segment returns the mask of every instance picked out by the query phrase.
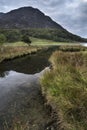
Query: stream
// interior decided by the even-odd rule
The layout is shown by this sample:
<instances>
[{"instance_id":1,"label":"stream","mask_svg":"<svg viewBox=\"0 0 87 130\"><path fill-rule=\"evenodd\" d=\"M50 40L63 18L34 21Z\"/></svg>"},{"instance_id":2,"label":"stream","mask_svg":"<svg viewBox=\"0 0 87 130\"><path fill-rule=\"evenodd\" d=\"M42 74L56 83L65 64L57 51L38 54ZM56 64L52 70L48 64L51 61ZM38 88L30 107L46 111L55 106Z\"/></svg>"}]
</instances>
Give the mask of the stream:
<instances>
[{"instance_id":1,"label":"stream","mask_svg":"<svg viewBox=\"0 0 87 130\"><path fill-rule=\"evenodd\" d=\"M31 55L27 55L27 56L8 61L4 61L1 63L0 64L0 97L0 130L56 130L56 126L54 121L55 120L51 118L51 111L47 108L44 105L44 100L41 94L40 81L39 81L41 76L46 72L44 71L49 71L49 67L47 67L51 64L48 61L49 58L53 51L54 51L59 48L55 46L54 47L50 47L45 49L41 51L36 54Z\"/></svg>"}]
</instances>

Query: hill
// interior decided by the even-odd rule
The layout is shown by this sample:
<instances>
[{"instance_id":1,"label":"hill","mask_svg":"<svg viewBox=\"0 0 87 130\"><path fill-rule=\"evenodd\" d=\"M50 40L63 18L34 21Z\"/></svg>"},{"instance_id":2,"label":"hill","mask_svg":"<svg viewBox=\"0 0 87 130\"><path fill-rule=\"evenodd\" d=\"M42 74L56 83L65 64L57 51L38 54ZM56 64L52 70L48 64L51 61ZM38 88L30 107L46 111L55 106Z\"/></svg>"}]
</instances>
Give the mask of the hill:
<instances>
[{"instance_id":1,"label":"hill","mask_svg":"<svg viewBox=\"0 0 87 130\"><path fill-rule=\"evenodd\" d=\"M0 12L0 18L5 14L1 12Z\"/></svg>"},{"instance_id":2,"label":"hill","mask_svg":"<svg viewBox=\"0 0 87 130\"><path fill-rule=\"evenodd\" d=\"M22 33L28 32L29 35L32 36L39 38L43 38L56 41L73 42L71 41L77 42L75 41L82 42L87 42L87 39L82 38L79 36L73 34L69 32L60 25L54 21L48 16L47 16L42 12L38 9L30 7L21 7L21 8L13 10L9 12L5 13L0 13L0 30L4 29L5 30L11 30L16 29L21 30Z\"/></svg>"},{"instance_id":3,"label":"hill","mask_svg":"<svg viewBox=\"0 0 87 130\"><path fill-rule=\"evenodd\" d=\"M48 16L47 16L39 10L31 7L24 7L14 10L11 11L7 13L3 14L0 20L0 28L8 28L6 29L13 28L54 28L63 29L62 26L61 26L55 22Z\"/></svg>"}]
</instances>

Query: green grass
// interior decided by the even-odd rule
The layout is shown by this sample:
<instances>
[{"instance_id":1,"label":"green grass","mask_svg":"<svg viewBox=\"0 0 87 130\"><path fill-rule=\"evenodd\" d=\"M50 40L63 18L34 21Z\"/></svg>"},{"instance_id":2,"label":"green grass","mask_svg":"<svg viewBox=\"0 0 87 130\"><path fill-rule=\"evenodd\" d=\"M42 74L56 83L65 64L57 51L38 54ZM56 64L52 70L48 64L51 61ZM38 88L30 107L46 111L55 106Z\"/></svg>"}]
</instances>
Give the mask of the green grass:
<instances>
[{"instance_id":1,"label":"green grass","mask_svg":"<svg viewBox=\"0 0 87 130\"><path fill-rule=\"evenodd\" d=\"M66 45L73 45L73 43L69 44L71 43L56 42L49 40L44 39L40 39L32 37L30 37L30 38L32 42L30 47L28 44L21 41L12 43L5 43L2 45L1 45L0 49L1 47L0 52L0 62L6 59L12 59L16 57L19 57L23 55L28 54L35 51L36 53L37 50L43 48L41 47L45 47L51 45L60 45L64 46L65 45L65 47L64 47L60 47L60 50L64 50L64 48L66 48L65 49L69 47L66 47Z\"/></svg>"},{"instance_id":2,"label":"green grass","mask_svg":"<svg viewBox=\"0 0 87 130\"><path fill-rule=\"evenodd\" d=\"M32 45L63 45L66 44L67 46L68 44L73 44L73 43L67 43L67 42L56 42L51 40L46 40L46 39L39 39L39 38L30 37L31 41L32 41ZM75 44L75 43L74 44Z\"/></svg>"},{"instance_id":3,"label":"green grass","mask_svg":"<svg viewBox=\"0 0 87 130\"><path fill-rule=\"evenodd\" d=\"M32 44L35 45L48 45L52 44L50 45L54 44L58 44L58 43L50 40L42 39L35 38L31 37Z\"/></svg>"},{"instance_id":4,"label":"green grass","mask_svg":"<svg viewBox=\"0 0 87 130\"><path fill-rule=\"evenodd\" d=\"M80 43L72 43L62 42L58 42L50 40L42 39L38 38L30 37L31 43L32 41L31 45L35 46L33 45L74 45L72 44L77 45ZM28 44L21 41L17 42L11 43L4 43L4 46L28 46Z\"/></svg>"},{"instance_id":5,"label":"green grass","mask_svg":"<svg viewBox=\"0 0 87 130\"><path fill-rule=\"evenodd\" d=\"M41 79L42 89L43 94L46 96L48 102L55 110L58 116L58 126L60 130L87 130L87 53L79 52L65 52L57 51L51 56L50 60L53 66L53 69L49 72L45 73L44 77Z\"/></svg>"},{"instance_id":6,"label":"green grass","mask_svg":"<svg viewBox=\"0 0 87 130\"><path fill-rule=\"evenodd\" d=\"M13 43L4 43L4 46L27 46L29 45L23 42L15 42Z\"/></svg>"},{"instance_id":7,"label":"green grass","mask_svg":"<svg viewBox=\"0 0 87 130\"><path fill-rule=\"evenodd\" d=\"M30 36L31 42L32 40L31 46L40 46L44 45L42 46L46 45L44 46L48 45L46 46L51 45L62 45L60 44L64 45L64 44L68 45L68 43L59 42L55 42L51 40L42 39L31 37ZM28 44L20 41L19 42L9 43L5 43L2 45L7 46L28 46ZM70 43L69 42L69 44L70 44Z\"/></svg>"}]
</instances>

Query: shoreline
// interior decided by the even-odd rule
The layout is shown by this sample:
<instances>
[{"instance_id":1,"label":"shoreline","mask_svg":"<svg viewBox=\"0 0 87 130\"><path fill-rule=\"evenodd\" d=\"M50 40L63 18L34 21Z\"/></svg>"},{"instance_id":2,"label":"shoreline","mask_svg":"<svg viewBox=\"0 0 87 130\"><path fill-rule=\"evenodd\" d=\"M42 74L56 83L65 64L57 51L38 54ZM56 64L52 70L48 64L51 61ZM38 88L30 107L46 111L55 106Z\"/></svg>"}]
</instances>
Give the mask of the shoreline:
<instances>
[{"instance_id":1,"label":"shoreline","mask_svg":"<svg viewBox=\"0 0 87 130\"><path fill-rule=\"evenodd\" d=\"M24 120L27 118L26 122L29 122L26 127L27 128L31 128L34 130L42 129L42 130L46 129L51 130L49 129L56 130L57 130L57 124L56 119L54 115L55 113L52 109L50 105L48 105L46 99L42 94L40 82L40 78L42 77L45 72L49 71L49 67L47 67L39 73L33 74L34 75L29 75L13 72L15 71L10 71L8 75L4 78L1 79L1 85L3 88L3 82L4 80L4 85L8 85L5 87L9 89L7 90L10 92L5 91L5 93L3 90L3 94L6 93L5 99L4 99L2 103L8 102L6 100L10 101L6 108L3 109L6 109L2 111L4 111L4 115L0 114L0 119L3 119L4 122L4 117L7 124L7 126L5 126L4 127L5 130L9 130L10 127L9 126L10 124L8 123L10 123L7 115L9 115L11 121L16 122L14 123L16 124L12 124L12 126L13 130L16 129L18 123L19 121L20 122L19 127L19 128L23 127L24 123ZM15 121L16 115L17 112L19 118L17 123L17 121ZM3 128L2 122L1 124L1 128ZM8 87L9 80L10 81L11 81L9 85ZM32 125L30 122L33 120ZM16 88L13 87L16 85ZM21 117L21 113L22 115L22 120ZM16 109L15 110L15 111L12 110ZM15 105L16 102L16 107ZM33 81L34 79L34 83ZM21 103L20 101L21 99ZM23 112L22 110L23 108ZM28 119L27 117L28 115ZM26 80L23 80L24 79ZM10 98L11 97L13 98ZM27 114L24 114L25 113Z\"/></svg>"},{"instance_id":2,"label":"shoreline","mask_svg":"<svg viewBox=\"0 0 87 130\"><path fill-rule=\"evenodd\" d=\"M3 51L3 53L1 54L1 56L0 56L0 63L4 62L4 61L10 61L11 60L17 59L28 55L36 54L37 52L41 51L43 48L40 47L34 47L32 46L32 47L9 47L11 52L9 52L9 49L8 52L6 54L4 54L5 52ZM16 48L18 49L18 48L21 50L19 52L16 52L15 50L16 50ZM5 47L5 49L7 48L8 49L8 47ZM25 49L23 50L23 49ZM12 50L11 50L12 49ZM13 52L12 52L13 51ZM14 51L15 51L15 52Z\"/></svg>"}]
</instances>

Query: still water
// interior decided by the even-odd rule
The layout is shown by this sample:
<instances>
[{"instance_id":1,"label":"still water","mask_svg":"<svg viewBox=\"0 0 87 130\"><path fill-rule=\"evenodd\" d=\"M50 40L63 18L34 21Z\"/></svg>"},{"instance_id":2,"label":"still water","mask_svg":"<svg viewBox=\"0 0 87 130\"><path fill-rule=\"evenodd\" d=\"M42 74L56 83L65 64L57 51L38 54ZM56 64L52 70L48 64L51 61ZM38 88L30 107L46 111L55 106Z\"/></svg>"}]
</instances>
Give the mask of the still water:
<instances>
[{"instance_id":1,"label":"still water","mask_svg":"<svg viewBox=\"0 0 87 130\"><path fill-rule=\"evenodd\" d=\"M23 127L26 123L26 130L42 130L51 129L56 130L56 129L53 122L54 122L52 118L51 120L51 116L48 112L48 108L47 110L44 106L43 99L41 92L40 84L39 80L45 71L46 70L47 71L50 69L46 66L48 66L51 64L47 61L54 50L58 49L58 47L51 47L44 50L30 56L30 55L20 58L8 61L4 61L1 63L0 64L0 76L1 74L0 81L0 130L12 130L16 129L16 124L19 129ZM19 120L20 122L22 124L19 124Z\"/></svg>"},{"instance_id":2,"label":"still water","mask_svg":"<svg viewBox=\"0 0 87 130\"><path fill-rule=\"evenodd\" d=\"M81 43L82 46L87 47L87 43Z\"/></svg>"},{"instance_id":3,"label":"still water","mask_svg":"<svg viewBox=\"0 0 87 130\"><path fill-rule=\"evenodd\" d=\"M44 52L41 51L36 54L30 55L23 57L8 61L4 61L1 63L0 64L0 75L2 76L8 72L6 71L10 71L10 70L26 74L33 74L39 72L45 68L46 66L50 66L49 65L48 59L51 53L52 53L51 51L49 52L46 50L42 51Z\"/></svg>"}]
</instances>

